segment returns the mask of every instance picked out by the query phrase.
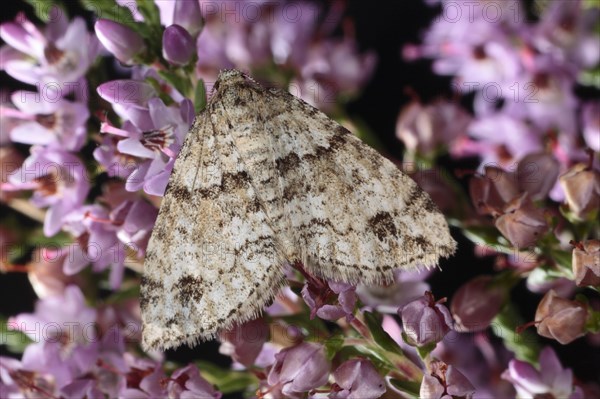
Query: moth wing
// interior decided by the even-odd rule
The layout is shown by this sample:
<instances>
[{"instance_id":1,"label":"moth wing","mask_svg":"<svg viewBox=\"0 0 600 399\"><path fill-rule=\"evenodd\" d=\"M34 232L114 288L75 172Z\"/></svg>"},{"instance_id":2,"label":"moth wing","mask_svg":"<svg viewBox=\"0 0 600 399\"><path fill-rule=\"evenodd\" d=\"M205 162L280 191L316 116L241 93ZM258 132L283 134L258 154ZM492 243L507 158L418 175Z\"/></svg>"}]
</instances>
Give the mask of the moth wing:
<instances>
[{"instance_id":1,"label":"moth wing","mask_svg":"<svg viewBox=\"0 0 600 399\"><path fill-rule=\"evenodd\" d=\"M222 129L215 128L210 113L213 105L209 103L207 110L198 116L175 163L173 173L163 199L157 221L148 245L141 287L141 304L143 327L143 348L172 348L184 343L194 345L197 341L213 338L217 332L249 319L253 319L273 297L283 282L281 267L283 261L273 230L269 225L246 170L231 140Z\"/></svg>"},{"instance_id":2,"label":"moth wing","mask_svg":"<svg viewBox=\"0 0 600 399\"><path fill-rule=\"evenodd\" d=\"M282 192L283 212L287 217L290 240L297 244L297 256L310 271L325 278L352 283L383 283L393 280L393 269L412 269L437 265L440 257L448 257L454 252L456 244L450 234L447 222L429 196L409 177L403 173L391 162L323 113L286 92L266 91L271 98L269 104L268 130L273 131L278 143L279 153L275 162L279 169Z\"/></svg>"}]
</instances>

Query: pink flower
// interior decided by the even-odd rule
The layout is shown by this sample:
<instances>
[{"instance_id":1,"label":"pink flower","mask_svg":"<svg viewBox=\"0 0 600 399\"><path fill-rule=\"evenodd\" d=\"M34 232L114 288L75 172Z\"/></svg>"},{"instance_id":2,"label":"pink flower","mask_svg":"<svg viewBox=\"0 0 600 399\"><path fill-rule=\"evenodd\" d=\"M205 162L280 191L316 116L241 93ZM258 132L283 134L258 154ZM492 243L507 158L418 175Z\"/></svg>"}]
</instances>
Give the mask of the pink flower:
<instances>
[{"instance_id":1,"label":"pink flower","mask_svg":"<svg viewBox=\"0 0 600 399\"><path fill-rule=\"evenodd\" d=\"M300 394L321 386L327 382L330 368L330 364L325 355L324 347L314 343L303 342L295 346L284 349L275 355L276 362L271 368L269 372L267 382L272 387L271 390L277 388L284 396L296 397Z\"/></svg>"},{"instance_id":2,"label":"pink flower","mask_svg":"<svg viewBox=\"0 0 600 399\"><path fill-rule=\"evenodd\" d=\"M495 225L498 229L510 242L515 248L525 248L534 244L548 231L548 226L543 211L535 207L527 194L523 195L513 200L506 205L503 210L503 214L496 219Z\"/></svg>"},{"instance_id":3,"label":"pink flower","mask_svg":"<svg viewBox=\"0 0 600 399\"><path fill-rule=\"evenodd\" d=\"M355 287L349 284L329 281L326 286L322 280L314 279L309 279L302 290L302 297L311 310L311 317L317 316L325 320L335 321L342 317L346 317L349 322L354 318L353 314L356 301ZM337 295L337 300L333 301L335 304L328 303Z\"/></svg>"},{"instance_id":4,"label":"pink flower","mask_svg":"<svg viewBox=\"0 0 600 399\"><path fill-rule=\"evenodd\" d=\"M329 397L335 399L375 399L381 397L386 391L385 381L370 362L364 359L354 359L345 362L337 368L333 374L335 382Z\"/></svg>"},{"instance_id":5,"label":"pink flower","mask_svg":"<svg viewBox=\"0 0 600 399\"><path fill-rule=\"evenodd\" d=\"M66 344L93 342L96 334L94 326L96 318L96 310L87 306L83 295L79 287L72 285L67 287L61 295L49 296L36 303L35 313L18 315L9 319L8 325L12 329L21 331L37 342L58 342Z\"/></svg>"},{"instance_id":6,"label":"pink flower","mask_svg":"<svg viewBox=\"0 0 600 399\"><path fill-rule=\"evenodd\" d=\"M163 35L163 56L166 60L175 65L185 65L190 62L195 51L195 44L191 35L182 27L176 24L173 24L166 28Z\"/></svg>"},{"instance_id":7,"label":"pink flower","mask_svg":"<svg viewBox=\"0 0 600 399\"><path fill-rule=\"evenodd\" d=\"M267 340L269 336L269 328L264 319L261 318L249 321L237 326L230 330L225 332L220 335L221 345L219 352L232 357L237 362L247 367L252 366L261 352L264 344Z\"/></svg>"},{"instance_id":8,"label":"pink flower","mask_svg":"<svg viewBox=\"0 0 600 399\"><path fill-rule=\"evenodd\" d=\"M572 301L558 296L554 290L549 290L540 302L536 311L535 318L538 334L548 338L554 339L564 345L569 343L586 334L586 325L588 318L588 305L577 301Z\"/></svg>"},{"instance_id":9,"label":"pink flower","mask_svg":"<svg viewBox=\"0 0 600 399\"><path fill-rule=\"evenodd\" d=\"M174 371L169 379L167 386L167 391L168 397L186 399L192 399L196 398L209 399L209 398L220 399L223 395L219 392L200 375L197 367L193 364L189 364L189 365Z\"/></svg>"},{"instance_id":10,"label":"pink flower","mask_svg":"<svg viewBox=\"0 0 600 399\"><path fill-rule=\"evenodd\" d=\"M430 365L430 369L423 377L420 389L420 397L431 399L450 399L455 397L468 399L472 398L475 392L475 388L461 372L451 365L447 365L440 361L432 361Z\"/></svg>"},{"instance_id":11,"label":"pink flower","mask_svg":"<svg viewBox=\"0 0 600 399\"><path fill-rule=\"evenodd\" d=\"M573 385L573 377L571 369L564 369L561 364L555 353L550 347L546 347L541 351L539 359L539 369L534 368L531 364L517 359L510 361L508 370L503 373L502 377L512 383L517 391L517 396L525 398L530 397L544 396L545 395L557 398L583 399L583 393L580 388Z\"/></svg>"},{"instance_id":12,"label":"pink flower","mask_svg":"<svg viewBox=\"0 0 600 399\"><path fill-rule=\"evenodd\" d=\"M403 328L405 333L409 339L411 344L418 346L422 346L441 341L446 334L452 329L452 318L449 311L442 303L445 299L436 302L431 292L427 291L424 296L408 304L397 312L401 315Z\"/></svg>"},{"instance_id":13,"label":"pink flower","mask_svg":"<svg viewBox=\"0 0 600 399\"><path fill-rule=\"evenodd\" d=\"M18 109L0 108L0 116L9 117L19 120L10 132L11 141L20 143L46 145L71 151L78 151L84 144L86 137L86 123L90 114L86 104L62 99L55 101L50 101L45 97L33 92L19 91L12 94L12 102Z\"/></svg>"},{"instance_id":14,"label":"pink flower","mask_svg":"<svg viewBox=\"0 0 600 399\"><path fill-rule=\"evenodd\" d=\"M22 167L17 171L9 176L9 182L3 189L18 190L34 190L31 202L38 207L49 207L44 221L44 234L51 237L60 230L67 214L82 204L86 197L90 187L86 170L84 166L78 158L71 154L60 149L52 149L35 146L30 149L31 154L25 161Z\"/></svg>"},{"instance_id":15,"label":"pink flower","mask_svg":"<svg viewBox=\"0 0 600 399\"><path fill-rule=\"evenodd\" d=\"M135 56L142 52L145 47L143 39L137 32L126 26L117 22L107 19L99 19L95 24L94 28L98 38L105 48L109 51L120 61L126 64L131 64Z\"/></svg>"},{"instance_id":16,"label":"pink flower","mask_svg":"<svg viewBox=\"0 0 600 399\"><path fill-rule=\"evenodd\" d=\"M508 294L506 289L493 280L491 276L479 276L464 284L457 290L452 299L451 310L453 316L456 322L455 329L458 331L478 331L483 330L490 326L491 322L503 306Z\"/></svg>"},{"instance_id":17,"label":"pink flower","mask_svg":"<svg viewBox=\"0 0 600 399\"><path fill-rule=\"evenodd\" d=\"M60 92L71 91L78 80L82 78L98 54L99 44L96 38L87 31L85 21L81 18L76 18L68 24L63 14L60 18L54 18L43 32L21 13L15 22L8 22L0 25L0 37L10 46L20 52L19 57L13 57L2 64L5 71L16 79L33 85L44 84L44 90L51 90Z\"/></svg>"},{"instance_id":18,"label":"pink flower","mask_svg":"<svg viewBox=\"0 0 600 399\"><path fill-rule=\"evenodd\" d=\"M144 159L138 163L137 167L128 177L126 187L128 191L136 191L143 188L148 194L162 196L166 187L176 157L192 122L190 111L194 107L189 100L182 101L179 107L167 107L158 97L147 99L147 109L137 105L125 110L125 112L134 111L134 120L125 122L121 129L117 128L105 123L101 127L102 132L113 134L125 138L117 143L117 147L120 153ZM142 117L146 113L146 118Z\"/></svg>"}]
</instances>

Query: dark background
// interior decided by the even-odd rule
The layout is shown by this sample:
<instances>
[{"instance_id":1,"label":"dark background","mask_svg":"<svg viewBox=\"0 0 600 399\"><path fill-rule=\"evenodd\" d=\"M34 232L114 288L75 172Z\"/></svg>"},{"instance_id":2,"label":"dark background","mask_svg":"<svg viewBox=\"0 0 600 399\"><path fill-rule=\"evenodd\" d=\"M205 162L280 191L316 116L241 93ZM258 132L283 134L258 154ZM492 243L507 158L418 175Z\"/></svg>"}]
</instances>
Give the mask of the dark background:
<instances>
[{"instance_id":1,"label":"dark background","mask_svg":"<svg viewBox=\"0 0 600 399\"><path fill-rule=\"evenodd\" d=\"M349 114L363 120L376 135L383 145L383 150L401 160L402 146L395 136L395 125L399 110L411 100L403 89L410 87L426 102L442 95L450 96L450 79L432 74L430 61L425 60L407 63L401 59L401 48L408 43L418 43L423 32L440 10L428 7L419 0L372 1L348 0L346 15L354 21L357 42L362 50L372 50L377 53L378 59L377 67L371 80L367 85L360 98L349 104ZM473 276L492 272L492 261L473 257L473 245L454 229L453 234L459 243L459 252L452 258L441 263L442 273L438 272L430 279L433 291L437 298L447 296L449 300L458 286ZM3 299L0 303L0 315L7 316L33 311L35 295L24 274L13 273L0 276L0 290ZM546 339L543 344L553 344L566 365L575 369L575 374L586 380L592 380L598 377L597 371L600 358L598 351L591 353L583 338L564 348ZM187 348L168 352L168 358L183 362L203 358L226 364L229 359L216 353L219 344L211 343L191 349ZM532 320L540 297L530 293L522 284L513 291L513 300L518 304L525 321ZM18 11L24 11L33 19L30 6L18 1L4 2L1 21L13 20ZM0 87L19 88L18 84L4 73L0 71ZM72 15L91 15L78 7L76 1L67 1ZM475 167L477 162L467 162L460 165L446 163L451 167ZM0 207L3 216L7 210Z\"/></svg>"}]
</instances>

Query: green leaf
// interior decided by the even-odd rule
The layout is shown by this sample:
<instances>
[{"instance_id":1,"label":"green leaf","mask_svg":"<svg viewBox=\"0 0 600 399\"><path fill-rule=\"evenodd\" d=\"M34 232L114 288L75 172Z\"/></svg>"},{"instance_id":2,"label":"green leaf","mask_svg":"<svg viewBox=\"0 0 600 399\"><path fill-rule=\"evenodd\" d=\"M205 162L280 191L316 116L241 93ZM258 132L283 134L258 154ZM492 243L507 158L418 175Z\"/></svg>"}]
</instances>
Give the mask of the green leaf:
<instances>
[{"instance_id":1,"label":"green leaf","mask_svg":"<svg viewBox=\"0 0 600 399\"><path fill-rule=\"evenodd\" d=\"M194 100L194 104L196 113L197 114L202 111L206 106L207 100L205 83L201 78L196 85Z\"/></svg>"},{"instance_id":2,"label":"green leaf","mask_svg":"<svg viewBox=\"0 0 600 399\"><path fill-rule=\"evenodd\" d=\"M402 355L403 353L400 347L390 336L386 331L382 328L380 320L376 317L374 313L364 312L363 314L367 325L376 343L382 348L386 350L397 354Z\"/></svg>"},{"instance_id":3,"label":"green leaf","mask_svg":"<svg viewBox=\"0 0 600 399\"><path fill-rule=\"evenodd\" d=\"M326 353L328 359L333 359L338 352L343 346L344 342L344 336L340 334L337 334L329 338L324 341L324 345Z\"/></svg>"},{"instance_id":4,"label":"green leaf","mask_svg":"<svg viewBox=\"0 0 600 399\"><path fill-rule=\"evenodd\" d=\"M157 6L154 1L142 0L136 0L137 7L139 12L144 18L144 22L156 26L160 26L160 12Z\"/></svg>"},{"instance_id":5,"label":"green leaf","mask_svg":"<svg viewBox=\"0 0 600 399\"><path fill-rule=\"evenodd\" d=\"M417 352L418 352L421 359L425 359L435 348L437 344L436 342L433 342L423 346L417 346Z\"/></svg>"},{"instance_id":6,"label":"green leaf","mask_svg":"<svg viewBox=\"0 0 600 399\"><path fill-rule=\"evenodd\" d=\"M197 361L196 363L202 376L210 383L216 386L218 390L224 394L228 394L245 391L250 386L258 384L258 380L249 371L238 371L221 368L212 363L205 361Z\"/></svg>"},{"instance_id":7,"label":"green leaf","mask_svg":"<svg viewBox=\"0 0 600 399\"><path fill-rule=\"evenodd\" d=\"M492 324L492 332L503 340L506 347L515 353L515 357L520 360L526 361L532 364L537 364L540 348L539 341L537 335L529 330L525 330L519 334L516 332L516 328L524 323L520 315L512 304L508 303L495 318Z\"/></svg>"},{"instance_id":8,"label":"green leaf","mask_svg":"<svg viewBox=\"0 0 600 399\"><path fill-rule=\"evenodd\" d=\"M7 350L15 354L19 354L23 353L26 347L33 342L27 335L19 331L13 330L8 328L8 319L2 315L0 315L0 345L5 345Z\"/></svg>"},{"instance_id":9,"label":"green leaf","mask_svg":"<svg viewBox=\"0 0 600 399\"><path fill-rule=\"evenodd\" d=\"M404 381L392 378L389 381L394 387L409 395L409 397L413 398L418 399L420 394L420 383L412 381Z\"/></svg>"},{"instance_id":10,"label":"green leaf","mask_svg":"<svg viewBox=\"0 0 600 399\"><path fill-rule=\"evenodd\" d=\"M100 1L96 0L80 0L82 7L87 10L92 12L98 18L109 19L127 26L137 31L139 30L139 25L135 21L132 12L128 7L119 5L115 0L104 0ZM35 2L39 0L31 0Z\"/></svg>"},{"instance_id":11,"label":"green leaf","mask_svg":"<svg viewBox=\"0 0 600 399\"><path fill-rule=\"evenodd\" d=\"M39 0L23 0L27 3L33 7L34 14L38 18L45 23L54 20L61 18L68 18L67 12L64 6L60 1L56 0L41 1Z\"/></svg>"}]
</instances>

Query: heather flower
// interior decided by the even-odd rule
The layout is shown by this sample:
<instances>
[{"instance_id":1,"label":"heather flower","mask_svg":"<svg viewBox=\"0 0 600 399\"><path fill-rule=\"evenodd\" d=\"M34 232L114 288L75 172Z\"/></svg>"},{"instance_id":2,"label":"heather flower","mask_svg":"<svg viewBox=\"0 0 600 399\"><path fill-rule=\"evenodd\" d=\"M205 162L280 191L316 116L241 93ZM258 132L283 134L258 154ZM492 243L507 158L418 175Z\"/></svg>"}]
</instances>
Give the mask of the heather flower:
<instances>
[{"instance_id":1,"label":"heather flower","mask_svg":"<svg viewBox=\"0 0 600 399\"><path fill-rule=\"evenodd\" d=\"M550 3L542 15L540 21L533 30L533 36L532 40L536 48L540 51L549 54L560 63L572 64L576 68L586 68L595 66L600 59L600 40L594 30L598 20L598 12L590 8L582 7L582 0L564 2L560 1Z\"/></svg>"},{"instance_id":2,"label":"heather flower","mask_svg":"<svg viewBox=\"0 0 600 399\"><path fill-rule=\"evenodd\" d=\"M572 256L572 267L576 282L578 286L585 286L589 285L594 286L600 285L600 240L590 240L582 243L575 243Z\"/></svg>"},{"instance_id":3,"label":"heather flower","mask_svg":"<svg viewBox=\"0 0 600 399\"><path fill-rule=\"evenodd\" d=\"M99 44L96 38L87 31L85 21L78 17L73 19L69 24L65 24L64 17L56 18L48 24L43 31L39 29L21 13L15 22L8 22L0 25L0 37L10 46L20 52L20 57L12 57L4 62L2 66L7 73L16 79L33 85L44 84L44 89L56 91L72 90L77 81L82 78L98 54Z\"/></svg>"},{"instance_id":4,"label":"heather flower","mask_svg":"<svg viewBox=\"0 0 600 399\"><path fill-rule=\"evenodd\" d=\"M37 373L22 369L22 365L19 360L7 357L0 356L0 390L7 398L18 397L27 397L24 395L37 395L44 394L47 396L51 396L55 389L54 379L49 375L45 373Z\"/></svg>"},{"instance_id":5,"label":"heather flower","mask_svg":"<svg viewBox=\"0 0 600 399\"><path fill-rule=\"evenodd\" d=\"M171 63L177 65L186 65L191 59L195 51L195 44L191 35L182 27L176 24L173 24L166 28L163 35L163 43L162 41L163 48L162 52L165 59Z\"/></svg>"},{"instance_id":6,"label":"heather flower","mask_svg":"<svg viewBox=\"0 0 600 399\"><path fill-rule=\"evenodd\" d=\"M519 248L524 248L533 245L549 229L543 211L534 206L527 194L523 195L513 200L506 205L503 210L503 214L496 219L495 225L514 247Z\"/></svg>"},{"instance_id":7,"label":"heather flower","mask_svg":"<svg viewBox=\"0 0 600 399\"><path fill-rule=\"evenodd\" d=\"M559 297L554 290L549 290L540 302L536 311L535 318L538 334L548 338L554 339L564 345L569 343L586 334L586 324L588 317L588 306L577 301L573 301Z\"/></svg>"},{"instance_id":8,"label":"heather flower","mask_svg":"<svg viewBox=\"0 0 600 399\"><path fill-rule=\"evenodd\" d=\"M596 152L600 152L600 101L583 104L581 116L583 129L583 136L588 147Z\"/></svg>"},{"instance_id":9,"label":"heather flower","mask_svg":"<svg viewBox=\"0 0 600 399\"><path fill-rule=\"evenodd\" d=\"M472 398L475 392L475 389L465 376L452 365L448 365L440 361L432 361L429 368L430 369L423 377L420 389L420 397L423 398L433 399Z\"/></svg>"},{"instance_id":10,"label":"heather flower","mask_svg":"<svg viewBox=\"0 0 600 399\"><path fill-rule=\"evenodd\" d=\"M166 390L161 382L166 378L160 364L148 359L139 359L128 353L125 353L124 356L126 363L128 369L125 376L126 382L121 388L118 397L126 399L138 399L143 398L166 397Z\"/></svg>"},{"instance_id":11,"label":"heather flower","mask_svg":"<svg viewBox=\"0 0 600 399\"><path fill-rule=\"evenodd\" d=\"M368 81L376 64L376 56L372 53L358 54L356 44L351 39L345 39L338 42L334 41L326 41L310 48L305 61L301 64L299 77L290 83L291 88L298 88L299 97L310 104L324 110L332 109L339 96L353 94Z\"/></svg>"},{"instance_id":12,"label":"heather flower","mask_svg":"<svg viewBox=\"0 0 600 399\"><path fill-rule=\"evenodd\" d=\"M269 328L264 319L260 318L236 326L230 330L225 332L220 335L221 345L219 349L220 353L231 357L237 362L247 367L252 366L262 350L264 344L267 340L269 336Z\"/></svg>"},{"instance_id":13,"label":"heather flower","mask_svg":"<svg viewBox=\"0 0 600 399\"><path fill-rule=\"evenodd\" d=\"M126 249L130 250L139 256L143 256L157 213L157 209L143 200L126 200L109 212L107 209L97 204L80 207L72 211L65 219L65 229L71 233L76 238L76 242L68 246L69 255L65 260L63 267L66 274L71 275L75 274L91 263L93 271L99 272L110 268L109 283L114 290L119 287L123 278Z\"/></svg>"},{"instance_id":14,"label":"heather flower","mask_svg":"<svg viewBox=\"0 0 600 399\"><path fill-rule=\"evenodd\" d=\"M359 284L356 289L357 294L363 304L373 308L381 313L396 314L398 309L410 302L421 296L423 292L430 290L429 284L425 281L431 274L430 270L423 269L422 271L412 271L394 270L394 282L388 285L367 285Z\"/></svg>"},{"instance_id":15,"label":"heather flower","mask_svg":"<svg viewBox=\"0 0 600 399\"><path fill-rule=\"evenodd\" d=\"M10 112L14 112L15 108L11 101L11 96L8 92L3 89L0 89L0 146L7 146L10 142L10 131L18 124L18 120L10 116ZM4 55L2 52L2 48L0 48L0 71L2 68L2 60L4 59Z\"/></svg>"},{"instance_id":16,"label":"heather flower","mask_svg":"<svg viewBox=\"0 0 600 399\"><path fill-rule=\"evenodd\" d=\"M579 218L584 218L596 211L600 208L600 172L584 164L577 164L559 178L559 182L563 189L565 194L566 200L570 210Z\"/></svg>"},{"instance_id":17,"label":"heather flower","mask_svg":"<svg viewBox=\"0 0 600 399\"><path fill-rule=\"evenodd\" d=\"M68 255L67 251L53 248L40 248L35 251L33 255L33 261L28 264L28 277L32 287L39 298L44 298L63 295L67 287L82 281L76 276L69 276L63 273L62 267L65 259Z\"/></svg>"},{"instance_id":18,"label":"heather flower","mask_svg":"<svg viewBox=\"0 0 600 399\"><path fill-rule=\"evenodd\" d=\"M122 80L115 80L101 84L96 89L99 96L110 103L117 114L120 118L148 130L152 128L152 124L148 109L148 101L158 96L156 90L149 84L139 80L124 79ZM106 120L101 125L101 131L112 133L109 129L114 129ZM118 128L115 134L123 136L127 134L119 134Z\"/></svg>"},{"instance_id":19,"label":"heather flower","mask_svg":"<svg viewBox=\"0 0 600 399\"><path fill-rule=\"evenodd\" d=\"M330 281L326 284L323 281L315 279L308 279L302 290L302 297L311 310L311 319L316 315L322 319L334 321L344 316L349 322L354 318L353 314L356 301L355 287L349 284ZM330 304L331 298L337 295L337 304Z\"/></svg>"},{"instance_id":20,"label":"heather flower","mask_svg":"<svg viewBox=\"0 0 600 399\"><path fill-rule=\"evenodd\" d=\"M10 117L18 121L10 132L11 140L19 143L46 145L77 152L83 145L86 137L86 122L89 117L89 111L86 104L60 99L56 101L49 101L46 97L32 92L18 91L12 94L12 102L18 109L6 108L0 108L0 116L5 117Z\"/></svg>"},{"instance_id":21,"label":"heather flower","mask_svg":"<svg viewBox=\"0 0 600 399\"><path fill-rule=\"evenodd\" d=\"M9 176L17 171L23 163L24 159L20 152L16 150L14 146L7 145L5 146L0 146L0 188L0 202L8 202L14 197L18 195L18 193L4 189L8 184Z\"/></svg>"},{"instance_id":22,"label":"heather flower","mask_svg":"<svg viewBox=\"0 0 600 399\"><path fill-rule=\"evenodd\" d=\"M426 34L423 45L418 51L419 55L438 58L434 61L433 68L436 73L443 75L456 75L455 88L461 91L466 91L479 87L488 84L502 85L514 80L521 68L519 61L519 55L510 41L505 31L500 28L500 24L492 24L483 19L481 13L474 13L478 18L471 20L466 15L456 21L452 21L442 18L435 22ZM503 15L508 16L513 13L506 11Z\"/></svg>"},{"instance_id":23,"label":"heather flower","mask_svg":"<svg viewBox=\"0 0 600 399\"><path fill-rule=\"evenodd\" d=\"M200 32L203 26L203 21L199 1L177 0L168 0L166 1L160 1L156 3L160 10L162 25L169 26L175 23L185 29L191 36L196 37Z\"/></svg>"},{"instance_id":24,"label":"heather flower","mask_svg":"<svg viewBox=\"0 0 600 399\"><path fill-rule=\"evenodd\" d=\"M503 373L502 377L512 383L517 391L517 398L531 398L549 396L549 397L575 399L583 399L583 394L580 388L574 385L572 371L569 369L564 369L561 364L555 353L550 347L546 347L541 351L539 359L539 369L534 368L530 363L514 359L510 361L508 369Z\"/></svg>"},{"instance_id":25,"label":"heather flower","mask_svg":"<svg viewBox=\"0 0 600 399\"><path fill-rule=\"evenodd\" d=\"M464 284L457 290L453 297L450 309L456 323L454 328L459 331L479 331L485 329L490 326L492 320L497 315L504 304L508 294L505 288L494 284L493 280L491 276L479 276Z\"/></svg>"},{"instance_id":26,"label":"heather flower","mask_svg":"<svg viewBox=\"0 0 600 399\"><path fill-rule=\"evenodd\" d=\"M333 374L335 382L332 388L332 392L328 397L336 399L375 399L381 397L386 391L385 381L379 374L373 365L368 360L362 359L354 359L345 362L337 368Z\"/></svg>"},{"instance_id":27,"label":"heather flower","mask_svg":"<svg viewBox=\"0 0 600 399\"><path fill-rule=\"evenodd\" d=\"M136 115L146 112L150 117L146 119L138 119L126 122L121 130L105 123L100 131L118 135L126 138L118 142L117 147L121 153L144 159L128 177L126 188L130 191L136 191L143 188L148 194L162 196L166 187L175 159L192 122L188 110L192 107L188 100L184 100L179 107L168 107L158 98L152 98L147 101L148 110L144 111L136 107Z\"/></svg>"},{"instance_id":28,"label":"heather flower","mask_svg":"<svg viewBox=\"0 0 600 399\"><path fill-rule=\"evenodd\" d=\"M99 19L95 24L94 28L98 38L104 47L109 51L120 61L125 64L131 64L134 58L144 50L145 46L143 39L137 32L126 26L117 22L107 19Z\"/></svg>"},{"instance_id":29,"label":"heather flower","mask_svg":"<svg viewBox=\"0 0 600 399\"><path fill-rule=\"evenodd\" d=\"M313 343L304 342L295 346L284 349L275 355L276 361L269 371L267 381L271 388L280 390L284 396L297 397L299 394L321 386L327 382L330 368L330 362L326 359L324 348L320 345Z\"/></svg>"},{"instance_id":30,"label":"heather flower","mask_svg":"<svg viewBox=\"0 0 600 399\"><path fill-rule=\"evenodd\" d=\"M531 153L519 161L516 172L519 187L520 191L528 193L532 200L536 201L545 199L548 195L557 181L559 173L559 163L551 154L545 153Z\"/></svg>"},{"instance_id":31,"label":"heather flower","mask_svg":"<svg viewBox=\"0 0 600 399\"><path fill-rule=\"evenodd\" d=\"M502 343L491 340L488 334L482 333L460 333L448 334L429 355L451 365L455 370L459 370L462 375L470 382L476 391L473 397L477 399L482 398L506 398L514 396L514 390L509 382L500 380L501 373L508 367L508 362L515 356Z\"/></svg>"},{"instance_id":32,"label":"heather flower","mask_svg":"<svg viewBox=\"0 0 600 399\"><path fill-rule=\"evenodd\" d=\"M498 212L509 202L519 195L519 189L516 179L513 174L500 168L489 166L485 166L483 175L477 175L472 178L469 183L469 190L472 201L478 213L483 214L494 214Z\"/></svg>"},{"instance_id":33,"label":"heather flower","mask_svg":"<svg viewBox=\"0 0 600 399\"><path fill-rule=\"evenodd\" d=\"M118 152L118 142L123 139L113 135L104 135L101 142L93 153L94 158L100 166L102 166L110 177L117 177L126 180L131 173L137 168L138 159L136 157Z\"/></svg>"},{"instance_id":34,"label":"heather flower","mask_svg":"<svg viewBox=\"0 0 600 399\"><path fill-rule=\"evenodd\" d=\"M169 379L167 386L167 394L169 398L180 398L184 399L203 398L212 398L219 399L223 396L221 393L215 390L213 386L200 376L198 369L193 363L187 366L174 371Z\"/></svg>"},{"instance_id":35,"label":"heather flower","mask_svg":"<svg viewBox=\"0 0 600 399\"><path fill-rule=\"evenodd\" d=\"M423 346L432 343L438 343L452 328L452 318L447 308L441 304L446 300L444 299L436 302L431 292L427 291L424 296L406 305L397 313L401 314L403 329L411 344L418 346Z\"/></svg>"},{"instance_id":36,"label":"heather flower","mask_svg":"<svg viewBox=\"0 0 600 399\"><path fill-rule=\"evenodd\" d=\"M63 397L67 397L71 399L104 399L105 397L104 393L98 389L96 381L92 379L81 379L73 382L61 388L60 392Z\"/></svg>"},{"instance_id":37,"label":"heather flower","mask_svg":"<svg viewBox=\"0 0 600 399\"><path fill-rule=\"evenodd\" d=\"M572 91L573 79L561 69L542 56L535 60L535 66L529 71L518 78L513 84L520 88L511 100L507 102L503 112L519 120L527 121L532 124L541 132L546 132L556 129L561 133L559 139L561 144L568 150L572 146L567 139L574 137L576 128L575 110L578 103Z\"/></svg>"},{"instance_id":38,"label":"heather flower","mask_svg":"<svg viewBox=\"0 0 600 399\"><path fill-rule=\"evenodd\" d=\"M96 310L87 306L81 290L76 285L69 285L61 295L49 296L40 300L36 303L35 312L31 314L20 314L8 320L9 328L23 332L36 342L44 342L70 344L92 342L95 338L95 331L94 324L96 317Z\"/></svg>"},{"instance_id":39,"label":"heather flower","mask_svg":"<svg viewBox=\"0 0 600 399\"><path fill-rule=\"evenodd\" d=\"M22 167L17 171L9 176L9 183L2 188L16 190L34 190L31 202L38 207L49 207L44 221L44 235L49 236L54 235L61 229L64 217L72 210L82 204L89 190L89 184L85 168L79 159L73 155L63 150L46 148L35 146L30 149L31 154L25 161Z\"/></svg>"},{"instance_id":40,"label":"heather flower","mask_svg":"<svg viewBox=\"0 0 600 399\"><path fill-rule=\"evenodd\" d=\"M482 165L495 163L504 166L509 166L516 159L520 159L528 154L542 150L542 145L539 133L533 128L521 120L505 113L497 113L487 116L478 118L471 123L468 129L470 135L474 138L504 149L501 158L499 153L492 154L482 160ZM502 131L502 135L497 133Z\"/></svg>"},{"instance_id":41,"label":"heather flower","mask_svg":"<svg viewBox=\"0 0 600 399\"><path fill-rule=\"evenodd\" d=\"M429 105L423 105L419 102L414 102L404 109L398 118L396 125L396 136L403 141L407 149L412 152L416 152L426 156L434 154L442 145L448 145L459 136L466 134L467 128L472 118L460 107L454 103L442 101Z\"/></svg>"}]
</instances>

